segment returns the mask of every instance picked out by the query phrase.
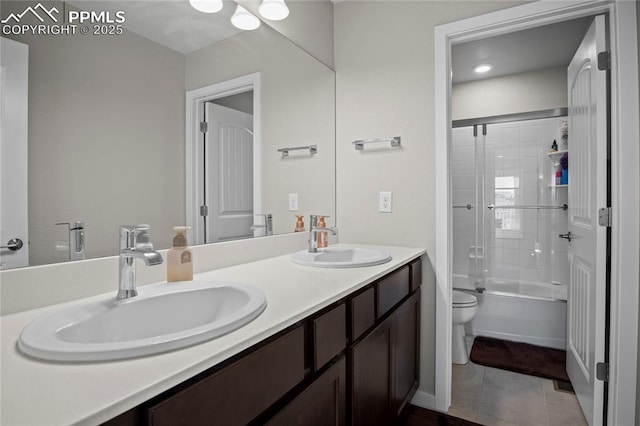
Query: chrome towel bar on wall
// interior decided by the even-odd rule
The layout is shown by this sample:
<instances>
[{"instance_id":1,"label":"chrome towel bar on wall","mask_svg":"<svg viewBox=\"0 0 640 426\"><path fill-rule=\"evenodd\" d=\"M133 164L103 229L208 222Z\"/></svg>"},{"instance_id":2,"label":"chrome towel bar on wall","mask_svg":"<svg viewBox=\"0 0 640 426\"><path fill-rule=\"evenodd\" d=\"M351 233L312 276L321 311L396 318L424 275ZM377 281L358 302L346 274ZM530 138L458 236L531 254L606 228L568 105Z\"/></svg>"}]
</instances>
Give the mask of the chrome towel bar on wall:
<instances>
[{"instance_id":1,"label":"chrome towel bar on wall","mask_svg":"<svg viewBox=\"0 0 640 426\"><path fill-rule=\"evenodd\" d=\"M283 153L282 154L282 158L285 158L289 156L289 152L291 151L300 150L309 150L309 155L313 155L317 153L317 145L310 145L306 146L290 147L285 148L281 148L276 151Z\"/></svg>"},{"instance_id":2,"label":"chrome towel bar on wall","mask_svg":"<svg viewBox=\"0 0 640 426\"><path fill-rule=\"evenodd\" d=\"M365 144L378 143L389 143L392 148L401 148L401 136L386 138L366 140L357 140L352 142L356 150L363 150Z\"/></svg>"}]
</instances>

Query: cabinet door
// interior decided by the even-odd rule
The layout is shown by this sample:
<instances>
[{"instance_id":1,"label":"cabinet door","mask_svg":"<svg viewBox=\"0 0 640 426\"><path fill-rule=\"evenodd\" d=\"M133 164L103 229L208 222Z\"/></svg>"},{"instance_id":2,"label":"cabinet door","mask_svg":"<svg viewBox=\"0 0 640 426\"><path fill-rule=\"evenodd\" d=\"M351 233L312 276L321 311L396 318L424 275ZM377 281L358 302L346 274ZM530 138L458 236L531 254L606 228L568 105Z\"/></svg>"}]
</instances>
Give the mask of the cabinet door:
<instances>
[{"instance_id":1,"label":"cabinet door","mask_svg":"<svg viewBox=\"0 0 640 426\"><path fill-rule=\"evenodd\" d=\"M149 417L153 426L200 425L245 425L273 404L303 380L305 372L304 358L305 348L305 334L304 327L300 326L212 375L192 385L163 401L149 408Z\"/></svg>"},{"instance_id":2,"label":"cabinet door","mask_svg":"<svg viewBox=\"0 0 640 426\"><path fill-rule=\"evenodd\" d=\"M420 297L420 289L397 309L393 316L393 341L395 354L394 359L394 379L395 383L393 403L397 416L411 398L418 387L419 373Z\"/></svg>"},{"instance_id":3,"label":"cabinet door","mask_svg":"<svg viewBox=\"0 0 640 426\"><path fill-rule=\"evenodd\" d=\"M290 403L270 420L265 424L269 426L284 425L327 426L341 426L345 424L346 416L345 406L346 378L346 362L343 356L303 391Z\"/></svg>"},{"instance_id":4,"label":"cabinet door","mask_svg":"<svg viewBox=\"0 0 640 426\"><path fill-rule=\"evenodd\" d=\"M351 412L353 425L382 425L391 424L391 399L392 337L392 321L386 320L350 349L351 377Z\"/></svg>"}]
</instances>

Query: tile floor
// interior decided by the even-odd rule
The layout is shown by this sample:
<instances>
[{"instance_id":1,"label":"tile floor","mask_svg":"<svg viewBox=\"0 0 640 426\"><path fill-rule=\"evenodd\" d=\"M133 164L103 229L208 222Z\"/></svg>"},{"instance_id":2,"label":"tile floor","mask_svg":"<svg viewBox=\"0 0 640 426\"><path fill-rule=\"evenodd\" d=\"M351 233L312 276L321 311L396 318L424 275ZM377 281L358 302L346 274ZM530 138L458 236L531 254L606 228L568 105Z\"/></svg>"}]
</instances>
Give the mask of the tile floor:
<instances>
[{"instance_id":1,"label":"tile floor","mask_svg":"<svg viewBox=\"0 0 640 426\"><path fill-rule=\"evenodd\" d=\"M452 378L452 402L448 414L485 425L498 426L524 425L541 426L569 426L588 425L574 393L554 390L553 380L545 379L479 365L470 362L465 365L453 365ZM470 349L471 344L467 342Z\"/></svg>"}]
</instances>

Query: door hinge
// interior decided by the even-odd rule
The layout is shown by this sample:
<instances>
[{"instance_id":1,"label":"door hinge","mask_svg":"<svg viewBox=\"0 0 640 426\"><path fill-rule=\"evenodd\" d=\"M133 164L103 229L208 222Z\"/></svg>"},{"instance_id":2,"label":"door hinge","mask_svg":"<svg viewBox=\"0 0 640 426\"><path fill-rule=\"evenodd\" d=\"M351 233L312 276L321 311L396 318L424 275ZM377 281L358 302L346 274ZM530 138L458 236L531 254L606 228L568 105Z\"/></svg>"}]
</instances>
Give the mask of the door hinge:
<instances>
[{"instance_id":1,"label":"door hinge","mask_svg":"<svg viewBox=\"0 0 640 426\"><path fill-rule=\"evenodd\" d=\"M206 122L200 122L200 130L202 133L206 133L208 130L208 123Z\"/></svg>"},{"instance_id":2,"label":"door hinge","mask_svg":"<svg viewBox=\"0 0 640 426\"><path fill-rule=\"evenodd\" d=\"M601 362L600 363L596 363L596 378L601 381L608 382L609 380L609 363L605 363Z\"/></svg>"},{"instance_id":3,"label":"door hinge","mask_svg":"<svg viewBox=\"0 0 640 426\"><path fill-rule=\"evenodd\" d=\"M208 206L204 205L200 206L200 215L204 217L208 216L209 211Z\"/></svg>"},{"instance_id":4,"label":"door hinge","mask_svg":"<svg viewBox=\"0 0 640 426\"><path fill-rule=\"evenodd\" d=\"M600 226L607 227L611 227L612 225L612 211L611 207L607 207L603 208L600 208L598 212L598 223Z\"/></svg>"},{"instance_id":5,"label":"door hinge","mask_svg":"<svg viewBox=\"0 0 640 426\"><path fill-rule=\"evenodd\" d=\"M598 69L601 70L609 70L611 67L611 56L610 51L604 51L597 54L597 61Z\"/></svg>"}]
</instances>

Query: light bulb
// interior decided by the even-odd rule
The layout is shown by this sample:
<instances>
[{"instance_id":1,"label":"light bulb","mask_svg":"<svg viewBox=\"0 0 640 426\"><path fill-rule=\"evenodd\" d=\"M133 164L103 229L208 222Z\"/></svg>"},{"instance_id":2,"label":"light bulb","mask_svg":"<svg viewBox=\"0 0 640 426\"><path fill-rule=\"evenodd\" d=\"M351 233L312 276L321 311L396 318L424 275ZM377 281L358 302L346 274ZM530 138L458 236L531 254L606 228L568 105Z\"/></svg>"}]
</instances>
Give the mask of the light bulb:
<instances>
[{"instance_id":1,"label":"light bulb","mask_svg":"<svg viewBox=\"0 0 640 426\"><path fill-rule=\"evenodd\" d=\"M259 8L259 12L261 16L267 19L276 21L284 19L289 15L289 10L284 0L263 0Z\"/></svg>"},{"instance_id":2,"label":"light bulb","mask_svg":"<svg viewBox=\"0 0 640 426\"><path fill-rule=\"evenodd\" d=\"M236 27L243 30L254 30L260 26L260 20L255 16L248 11L242 6L238 5L231 19L232 24Z\"/></svg>"},{"instance_id":3,"label":"light bulb","mask_svg":"<svg viewBox=\"0 0 640 426\"><path fill-rule=\"evenodd\" d=\"M189 0L190 5L197 10L206 13L215 13L219 11L223 8L223 4L222 0Z\"/></svg>"}]
</instances>

